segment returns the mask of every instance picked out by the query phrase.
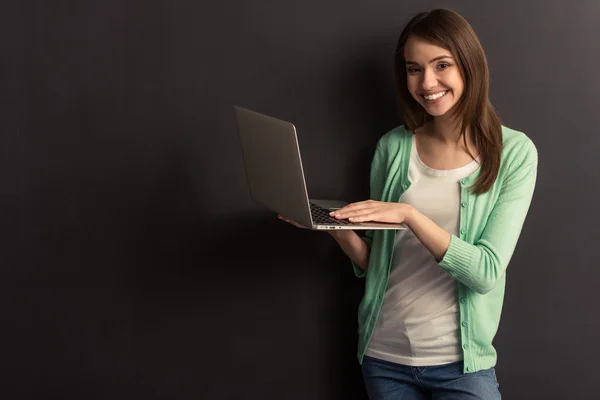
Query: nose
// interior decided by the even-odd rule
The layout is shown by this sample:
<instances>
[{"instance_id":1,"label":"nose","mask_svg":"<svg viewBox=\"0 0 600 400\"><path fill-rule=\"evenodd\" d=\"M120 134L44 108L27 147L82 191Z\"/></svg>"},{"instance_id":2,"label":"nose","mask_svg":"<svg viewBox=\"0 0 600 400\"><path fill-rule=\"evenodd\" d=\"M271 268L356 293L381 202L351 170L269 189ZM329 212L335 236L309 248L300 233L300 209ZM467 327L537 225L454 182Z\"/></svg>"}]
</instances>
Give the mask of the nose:
<instances>
[{"instance_id":1,"label":"nose","mask_svg":"<svg viewBox=\"0 0 600 400\"><path fill-rule=\"evenodd\" d=\"M423 91L429 91L436 88L438 82L437 77L434 71L428 68L425 68L422 77L421 86Z\"/></svg>"}]
</instances>

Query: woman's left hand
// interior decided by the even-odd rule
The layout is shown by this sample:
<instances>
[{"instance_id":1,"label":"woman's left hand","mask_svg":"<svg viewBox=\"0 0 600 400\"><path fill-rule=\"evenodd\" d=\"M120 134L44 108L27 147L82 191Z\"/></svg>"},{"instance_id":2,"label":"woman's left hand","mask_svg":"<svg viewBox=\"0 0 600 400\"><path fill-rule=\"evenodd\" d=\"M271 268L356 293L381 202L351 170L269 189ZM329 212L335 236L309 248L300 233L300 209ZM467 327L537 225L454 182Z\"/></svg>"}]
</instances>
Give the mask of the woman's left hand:
<instances>
[{"instance_id":1,"label":"woman's left hand","mask_svg":"<svg viewBox=\"0 0 600 400\"><path fill-rule=\"evenodd\" d=\"M414 210L412 206L402 203L383 202L372 200L354 203L349 204L342 208L329 214L337 219L347 219L352 222L367 222L402 223L406 223L411 216Z\"/></svg>"}]
</instances>

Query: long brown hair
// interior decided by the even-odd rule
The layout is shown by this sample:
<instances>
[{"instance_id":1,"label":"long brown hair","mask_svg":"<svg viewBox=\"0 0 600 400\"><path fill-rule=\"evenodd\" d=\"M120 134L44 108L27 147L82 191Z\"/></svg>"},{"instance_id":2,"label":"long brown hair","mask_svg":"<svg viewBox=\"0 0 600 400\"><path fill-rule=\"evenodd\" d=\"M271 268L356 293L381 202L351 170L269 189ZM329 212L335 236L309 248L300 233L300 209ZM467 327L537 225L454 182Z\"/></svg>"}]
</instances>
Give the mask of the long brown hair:
<instances>
[{"instance_id":1,"label":"long brown hair","mask_svg":"<svg viewBox=\"0 0 600 400\"><path fill-rule=\"evenodd\" d=\"M407 73L404 54L404 47L410 36L418 37L449 51L456 60L464 83L464 91L459 101L453 116L461 122L460 133L464 139L465 147L467 147L465 132L469 129L476 147L480 153L482 162L480 174L472 190L476 194L482 194L489 190L498 176L502 144L502 134L501 121L489 99L489 71L486 57L482 47L474 31L468 22L456 12L444 8L416 14L408 23L401 34L396 49L394 67L397 93L404 118L406 130L413 131L433 118L410 94L407 84Z\"/></svg>"}]
</instances>

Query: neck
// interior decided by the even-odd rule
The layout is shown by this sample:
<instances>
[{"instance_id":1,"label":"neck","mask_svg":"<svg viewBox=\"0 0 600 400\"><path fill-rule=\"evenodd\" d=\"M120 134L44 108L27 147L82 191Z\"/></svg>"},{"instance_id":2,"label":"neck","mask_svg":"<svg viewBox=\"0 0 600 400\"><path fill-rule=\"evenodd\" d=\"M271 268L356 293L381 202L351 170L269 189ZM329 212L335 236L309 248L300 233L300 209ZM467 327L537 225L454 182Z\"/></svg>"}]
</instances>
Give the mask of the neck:
<instances>
[{"instance_id":1,"label":"neck","mask_svg":"<svg viewBox=\"0 0 600 400\"><path fill-rule=\"evenodd\" d=\"M433 137L447 144L455 144L459 142L460 138L460 133L461 126L460 121L456 119L452 119L445 115L436 117L431 121L429 122L430 126L430 131Z\"/></svg>"},{"instance_id":2,"label":"neck","mask_svg":"<svg viewBox=\"0 0 600 400\"><path fill-rule=\"evenodd\" d=\"M471 133L468 128L465 133L467 145L465 149L464 140L460 134L461 125L460 121L451 119L445 115L438 117L434 117L432 121L427 122L423 128L422 132L442 144L448 148L458 149L463 149L472 154L477 154L476 146L471 137Z\"/></svg>"}]
</instances>

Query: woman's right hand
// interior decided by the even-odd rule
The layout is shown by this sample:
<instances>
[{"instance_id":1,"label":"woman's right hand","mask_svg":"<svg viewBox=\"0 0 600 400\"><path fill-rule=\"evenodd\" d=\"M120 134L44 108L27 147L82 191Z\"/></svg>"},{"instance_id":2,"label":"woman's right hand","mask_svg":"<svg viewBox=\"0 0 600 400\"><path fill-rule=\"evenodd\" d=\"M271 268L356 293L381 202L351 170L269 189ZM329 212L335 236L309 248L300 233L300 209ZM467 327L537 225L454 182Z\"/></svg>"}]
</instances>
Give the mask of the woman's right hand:
<instances>
[{"instance_id":1,"label":"woman's right hand","mask_svg":"<svg viewBox=\"0 0 600 400\"><path fill-rule=\"evenodd\" d=\"M278 215L278 218L295 226L302 229L307 229L314 230L296 222L281 215Z\"/></svg>"},{"instance_id":2,"label":"woman's right hand","mask_svg":"<svg viewBox=\"0 0 600 400\"><path fill-rule=\"evenodd\" d=\"M369 249L365 242L361 239L355 231L351 230L343 230L333 229L331 230L324 230L327 232L333 237L340 246L346 255L362 269L367 269L368 267ZM316 230L307 227L281 215L278 215L278 218L295 226L302 229Z\"/></svg>"}]
</instances>

